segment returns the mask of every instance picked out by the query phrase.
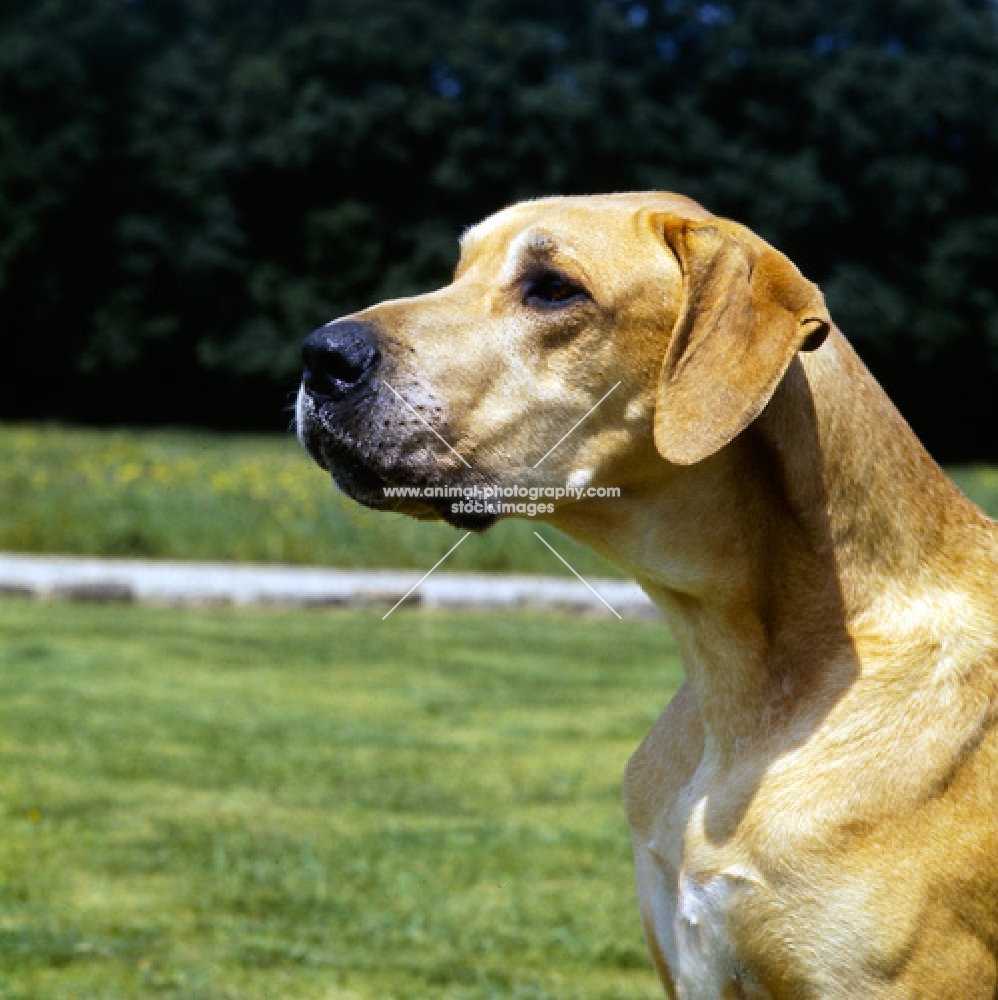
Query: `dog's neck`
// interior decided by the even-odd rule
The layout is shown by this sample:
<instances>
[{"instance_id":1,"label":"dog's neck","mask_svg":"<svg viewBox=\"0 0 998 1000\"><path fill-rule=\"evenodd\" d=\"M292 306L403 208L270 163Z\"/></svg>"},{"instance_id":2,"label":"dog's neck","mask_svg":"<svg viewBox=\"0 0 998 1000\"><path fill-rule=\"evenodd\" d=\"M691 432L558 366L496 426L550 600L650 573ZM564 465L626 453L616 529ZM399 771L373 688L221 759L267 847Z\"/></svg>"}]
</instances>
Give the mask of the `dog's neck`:
<instances>
[{"instance_id":1,"label":"dog's neck","mask_svg":"<svg viewBox=\"0 0 998 1000\"><path fill-rule=\"evenodd\" d=\"M869 667L857 645L869 630L870 609L888 592L914 593L945 579L947 558L960 531L988 532L987 522L964 500L927 453L841 335L835 330L822 351L794 362L765 413L731 445L697 466L681 469L650 457L660 476L627 489L614 517L593 516L580 507L558 525L630 570L666 615L699 705L709 746L729 761L752 743L780 736L789 727L809 729Z\"/></svg>"}]
</instances>

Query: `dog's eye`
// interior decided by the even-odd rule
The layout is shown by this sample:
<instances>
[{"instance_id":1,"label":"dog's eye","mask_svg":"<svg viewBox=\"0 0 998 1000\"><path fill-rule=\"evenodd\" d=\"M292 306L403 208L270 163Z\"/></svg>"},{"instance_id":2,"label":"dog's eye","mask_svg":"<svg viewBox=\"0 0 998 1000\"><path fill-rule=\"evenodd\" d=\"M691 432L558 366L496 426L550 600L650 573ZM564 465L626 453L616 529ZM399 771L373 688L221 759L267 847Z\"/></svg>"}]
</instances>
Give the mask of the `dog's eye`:
<instances>
[{"instance_id":1,"label":"dog's eye","mask_svg":"<svg viewBox=\"0 0 998 1000\"><path fill-rule=\"evenodd\" d=\"M556 272L544 272L526 279L524 293L524 302L527 306L543 309L557 308L589 297L586 290Z\"/></svg>"}]
</instances>

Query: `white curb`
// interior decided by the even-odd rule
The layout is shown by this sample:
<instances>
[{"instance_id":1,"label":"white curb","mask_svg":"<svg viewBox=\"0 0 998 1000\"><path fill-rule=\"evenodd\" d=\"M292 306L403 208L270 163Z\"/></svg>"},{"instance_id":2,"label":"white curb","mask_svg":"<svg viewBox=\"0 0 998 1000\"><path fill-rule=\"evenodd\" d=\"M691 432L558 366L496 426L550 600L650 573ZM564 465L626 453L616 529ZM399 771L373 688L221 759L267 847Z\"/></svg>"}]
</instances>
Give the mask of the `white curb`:
<instances>
[{"instance_id":1,"label":"white curb","mask_svg":"<svg viewBox=\"0 0 998 1000\"><path fill-rule=\"evenodd\" d=\"M51 599L154 602L172 604L229 603L237 605L282 604L309 606L393 606L422 575L422 571L359 571L276 565L258 565L0 554L0 594ZM611 616L611 612L582 583L569 578L442 573L430 575L406 600L405 605L457 609L510 609L521 608L568 611ZM620 616L643 617L658 615L658 611L637 584L624 580L596 578L587 581Z\"/></svg>"}]
</instances>

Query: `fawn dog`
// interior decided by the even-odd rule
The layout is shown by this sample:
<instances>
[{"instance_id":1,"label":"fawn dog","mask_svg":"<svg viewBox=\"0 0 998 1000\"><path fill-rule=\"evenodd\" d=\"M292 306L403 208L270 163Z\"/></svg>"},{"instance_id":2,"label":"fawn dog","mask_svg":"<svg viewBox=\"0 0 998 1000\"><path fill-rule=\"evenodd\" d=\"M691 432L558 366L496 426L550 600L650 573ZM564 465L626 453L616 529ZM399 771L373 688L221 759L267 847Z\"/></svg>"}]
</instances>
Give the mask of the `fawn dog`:
<instances>
[{"instance_id":1,"label":"fawn dog","mask_svg":"<svg viewBox=\"0 0 998 1000\"><path fill-rule=\"evenodd\" d=\"M497 518L489 509L458 512L449 500L385 497L388 484L613 483L623 492L614 503L574 496L553 504L543 519L629 570L661 609L678 645L687 679L626 768L624 801L633 839L641 915L653 960L669 996L691 1000L730 998L998 998L998 527L962 495L939 469L834 325L818 288L757 235L679 195L649 193L538 200L509 207L467 231L453 282L434 293L385 302L317 330L305 341L305 373L296 408L300 440L343 490L363 504L482 530ZM578 427L536 468L533 462L578 421Z\"/></svg>"}]
</instances>

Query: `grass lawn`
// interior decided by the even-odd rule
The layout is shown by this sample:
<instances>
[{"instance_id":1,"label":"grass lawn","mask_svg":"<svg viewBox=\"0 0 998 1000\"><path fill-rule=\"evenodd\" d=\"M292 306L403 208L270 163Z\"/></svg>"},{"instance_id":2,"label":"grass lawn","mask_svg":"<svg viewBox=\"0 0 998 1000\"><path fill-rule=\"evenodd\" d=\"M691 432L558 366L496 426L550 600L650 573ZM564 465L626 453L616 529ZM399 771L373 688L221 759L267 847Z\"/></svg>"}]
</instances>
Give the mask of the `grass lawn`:
<instances>
[{"instance_id":1,"label":"grass lawn","mask_svg":"<svg viewBox=\"0 0 998 1000\"><path fill-rule=\"evenodd\" d=\"M143 557L300 563L362 568L428 568L461 537L454 529L367 510L346 499L305 455L292 436L217 435L204 432L115 431L0 425L0 550ZM447 570L564 574L569 571L533 537L530 522L512 520L466 542L447 560ZM961 488L993 515L998 515L998 470L981 467L950 470ZM615 568L566 538L559 539L559 551L584 575L619 575Z\"/></svg>"},{"instance_id":2,"label":"grass lawn","mask_svg":"<svg viewBox=\"0 0 998 1000\"><path fill-rule=\"evenodd\" d=\"M679 667L663 624L545 617L448 615L399 611L383 624L377 612L189 611L122 606L44 605L6 600L0 613L0 998L314 998L659 998L637 918L628 838L619 797L623 764L679 682Z\"/></svg>"}]
</instances>

